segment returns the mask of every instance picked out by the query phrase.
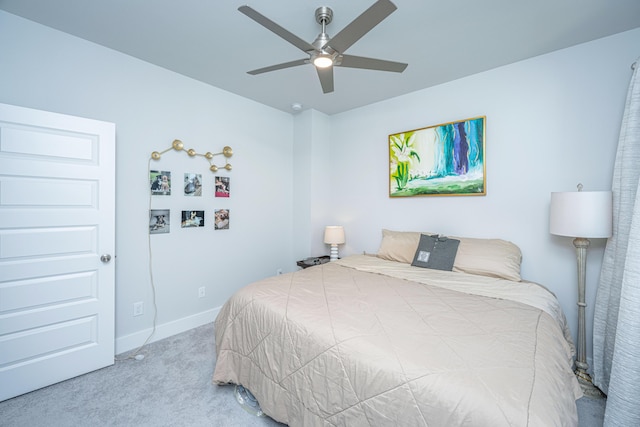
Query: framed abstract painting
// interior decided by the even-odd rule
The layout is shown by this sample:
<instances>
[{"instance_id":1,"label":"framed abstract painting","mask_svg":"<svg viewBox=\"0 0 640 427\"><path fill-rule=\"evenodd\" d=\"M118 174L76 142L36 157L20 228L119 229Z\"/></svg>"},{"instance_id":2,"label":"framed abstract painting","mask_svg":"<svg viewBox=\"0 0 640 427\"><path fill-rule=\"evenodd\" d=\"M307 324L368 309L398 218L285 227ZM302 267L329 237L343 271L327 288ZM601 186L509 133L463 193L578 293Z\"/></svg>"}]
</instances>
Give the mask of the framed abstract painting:
<instances>
[{"instance_id":1,"label":"framed abstract painting","mask_svg":"<svg viewBox=\"0 0 640 427\"><path fill-rule=\"evenodd\" d=\"M486 117L483 116L389 135L389 197L400 197L440 195L486 195L485 137Z\"/></svg>"}]
</instances>

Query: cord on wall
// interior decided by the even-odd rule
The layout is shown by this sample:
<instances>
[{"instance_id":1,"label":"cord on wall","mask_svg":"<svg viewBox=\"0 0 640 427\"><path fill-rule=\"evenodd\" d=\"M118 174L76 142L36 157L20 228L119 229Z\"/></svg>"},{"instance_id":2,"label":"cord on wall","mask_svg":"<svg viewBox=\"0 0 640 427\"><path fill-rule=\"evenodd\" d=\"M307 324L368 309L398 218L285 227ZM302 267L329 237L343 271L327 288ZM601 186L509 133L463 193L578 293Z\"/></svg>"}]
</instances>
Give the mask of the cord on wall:
<instances>
[{"instance_id":1,"label":"cord on wall","mask_svg":"<svg viewBox=\"0 0 640 427\"><path fill-rule=\"evenodd\" d=\"M156 292L153 274L152 261L151 233L148 233L147 238L148 236L148 269L152 294L153 314L153 324L152 331L143 343L134 351L124 358L116 358L117 361L132 359L140 361L146 357L140 353L144 346L148 344L149 341L155 333L157 322L157 315ZM152 193L149 191L148 208L148 212L151 212L152 198ZM147 177L150 175L152 158L148 159Z\"/></svg>"}]
</instances>

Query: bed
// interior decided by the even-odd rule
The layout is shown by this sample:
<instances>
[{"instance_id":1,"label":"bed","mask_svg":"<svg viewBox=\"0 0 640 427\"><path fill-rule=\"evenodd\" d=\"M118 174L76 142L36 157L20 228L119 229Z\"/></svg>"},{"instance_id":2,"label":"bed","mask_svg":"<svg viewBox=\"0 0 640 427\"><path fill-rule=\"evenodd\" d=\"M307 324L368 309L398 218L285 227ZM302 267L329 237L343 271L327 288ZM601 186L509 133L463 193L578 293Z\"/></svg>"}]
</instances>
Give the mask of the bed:
<instances>
[{"instance_id":1,"label":"bed","mask_svg":"<svg viewBox=\"0 0 640 427\"><path fill-rule=\"evenodd\" d=\"M553 294L539 284L520 280L520 250L511 243L496 239L460 239L460 243L452 271L413 266L424 233L385 231L378 255L354 255L332 262L261 280L239 290L221 309L215 321L216 363L213 380L217 384L241 384L258 399L262 411L276 420L291 426L577 426L576 400L583 395L572 371L574 348L562 310Z\"/></svg>"}]
</instances>

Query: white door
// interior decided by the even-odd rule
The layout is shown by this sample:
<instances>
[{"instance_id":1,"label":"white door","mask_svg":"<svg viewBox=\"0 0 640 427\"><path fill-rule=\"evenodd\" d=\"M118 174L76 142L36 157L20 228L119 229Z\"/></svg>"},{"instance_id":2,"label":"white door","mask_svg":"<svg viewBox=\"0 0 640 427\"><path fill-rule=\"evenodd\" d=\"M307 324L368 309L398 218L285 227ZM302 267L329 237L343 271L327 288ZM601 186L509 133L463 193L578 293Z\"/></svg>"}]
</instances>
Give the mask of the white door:
<instances>
[{"instance_id":1,"label":"white door","mask_svg":"<svg viewBox=\"0 0 640 427\"><path fill-rule=\"evenodd\" d=\"M13 106L0 103L0 401L112 364L114 359L115 188L115 124Z\"/></svg>"}]
</instances>

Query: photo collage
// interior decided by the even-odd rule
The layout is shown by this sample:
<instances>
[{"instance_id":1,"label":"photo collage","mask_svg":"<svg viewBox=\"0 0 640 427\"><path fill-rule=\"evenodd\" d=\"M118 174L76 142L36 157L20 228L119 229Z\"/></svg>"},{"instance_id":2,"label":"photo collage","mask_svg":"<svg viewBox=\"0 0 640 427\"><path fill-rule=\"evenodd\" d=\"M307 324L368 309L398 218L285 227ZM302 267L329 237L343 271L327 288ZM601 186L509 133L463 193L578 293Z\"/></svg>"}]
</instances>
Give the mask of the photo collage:
<instances>
[{"instance_id":1,"label":"photo collage","mask_svg":"<svg viewBox=\"0 0 640 427\"><path fill-rule=\"evenodd\" d=\"M215 184L210 193L204 188L202 174L192 173L184 173L182 180L183 191L173 189L174 193L182 192L185 197L202 197L204 192L205 197L209 194L216 198L230 198L230 178L223 176L215 176L214 182ZM167 171L150 170L149 177L151 196L172 196L172 173ZM149 213L149 234L161 234L170 233L170 209L151 209ZM181 211L180 228L205 228L205 210L190 209ZM213 212L213 230L229 230L230 210L225 208L215 208ZM181 176L174 177L177 181L179 186Z\"/></svg>"}]
</instances>

